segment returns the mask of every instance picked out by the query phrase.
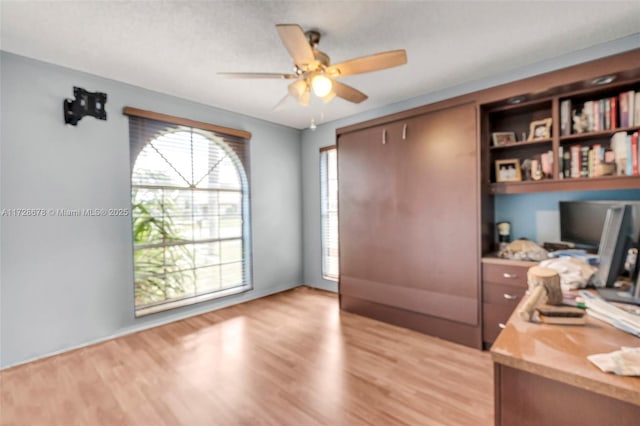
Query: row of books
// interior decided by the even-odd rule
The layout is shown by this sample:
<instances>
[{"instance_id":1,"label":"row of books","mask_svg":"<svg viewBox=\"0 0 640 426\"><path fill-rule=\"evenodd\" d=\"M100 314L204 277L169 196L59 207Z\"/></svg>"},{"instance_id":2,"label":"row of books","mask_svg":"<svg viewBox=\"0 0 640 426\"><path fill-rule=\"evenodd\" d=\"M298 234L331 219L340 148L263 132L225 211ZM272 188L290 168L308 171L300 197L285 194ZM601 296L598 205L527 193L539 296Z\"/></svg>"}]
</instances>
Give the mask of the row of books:
<instances>
[{"instance_id":1,"label":"row of books","mask_svg":"<svg viewBox=\"0 0 640 426\"><path fill-rule=\"evenodd\" d=\"M609 149L598 143L590 146L573 145L569 147L559 147L559 156L562 160L562 169L560 175L560 179L594 177L613 175L639 176L640 172L639 168L640 148L638 140L638 132L631 134L624 132L617 132L612 136Z\"/></svg>"},{"instance_id":2,"label":"row of books","mask_svg":"<svg viewBox=\"0 0 640 426\"><path fill-rule=\"evenodd\" d=\"M621 128L626 128L640 125L640 92L631 91L621 92L618 96L609 97L597 100L592 100L584 102L581 109L572 109L572 100L568 99L562 100L560 105L561 125L561 135L566 136L572 134L610 130Z\"/></svg>"}]
</instances>

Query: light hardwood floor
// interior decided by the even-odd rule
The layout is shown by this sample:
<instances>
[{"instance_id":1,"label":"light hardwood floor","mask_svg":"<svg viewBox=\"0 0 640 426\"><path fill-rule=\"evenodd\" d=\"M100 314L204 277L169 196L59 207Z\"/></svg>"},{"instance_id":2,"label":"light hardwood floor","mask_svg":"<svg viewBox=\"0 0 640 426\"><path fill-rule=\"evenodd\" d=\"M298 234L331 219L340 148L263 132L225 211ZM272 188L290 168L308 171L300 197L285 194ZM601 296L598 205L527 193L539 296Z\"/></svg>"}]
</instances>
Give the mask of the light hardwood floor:
<instances>
[{"instance_id":1,"label":"light hardwood floor","mask_svg":"<svg viewBox=\"0 0 640 426\"><path fill-rule=\"evenodd\" d=\"M235 425L239 424L286 425L354 425L358 424L465 425L490 425L493 421L493 380L490 356L485 353L339 310L337 296L323 291L302 287L287 292L155 328L0 372L0 424L5 425Z\"/></svg>"}]
</instances>

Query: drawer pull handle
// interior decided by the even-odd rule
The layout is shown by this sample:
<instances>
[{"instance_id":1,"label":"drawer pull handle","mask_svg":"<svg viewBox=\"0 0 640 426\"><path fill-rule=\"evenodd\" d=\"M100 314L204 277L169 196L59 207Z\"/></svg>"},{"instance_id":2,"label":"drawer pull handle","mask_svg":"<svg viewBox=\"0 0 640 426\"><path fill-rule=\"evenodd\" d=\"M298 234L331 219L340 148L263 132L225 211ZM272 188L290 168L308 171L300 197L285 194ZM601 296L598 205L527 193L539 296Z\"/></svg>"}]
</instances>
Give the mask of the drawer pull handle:
<instances>
[{"instance_id":1,"label":"drawer pull handle","mask_svg":"<svg viewBox=\"0 0 640 426\"><path fill-rule=\"evenodd\" d=\"M382 134L382 144L386 144L387 142L387 130L385 129L383 129Z\"/></svg>"},{"instance_id":2,"label":"drawer pull handle","mask_svg":"<svg viewBox=\"0 0 640 426\"><path fill-rule=\"evenodd\" d=\"M407 138L407 124L404 124L403 127L402 136L402 140L406 140Z\"/></svg>"},{"instance_id":3,"label":"drawer pull handle","mask_svg":"<svg viewBox=\"0 0 640 426\"><path fill-rule=\"evenodd\" d=\"M503 277L509 279L513 279L517 278L517 274L503 273Z\"/></svg>"},{"instance_id":4,"label":"drawer pull handle","mask_svg":"<svg viewBox=\"0 0 640 426\"><path fill-rule=\"evenodd\" d=\"M498 324L499 328L503 329L507 326L503 323L500 323Z\"/></svg>"},{"instance_id":5,"label":"drawer pull handle","mask_svg":"<svg viewBox=\"0 0 640 426\"><path fill-rule=\"evenodd\" d=\"M513 295L506 293L503 294L504 299L511 300L519 299L517 295Z\"/></svg>"}]
</instances>

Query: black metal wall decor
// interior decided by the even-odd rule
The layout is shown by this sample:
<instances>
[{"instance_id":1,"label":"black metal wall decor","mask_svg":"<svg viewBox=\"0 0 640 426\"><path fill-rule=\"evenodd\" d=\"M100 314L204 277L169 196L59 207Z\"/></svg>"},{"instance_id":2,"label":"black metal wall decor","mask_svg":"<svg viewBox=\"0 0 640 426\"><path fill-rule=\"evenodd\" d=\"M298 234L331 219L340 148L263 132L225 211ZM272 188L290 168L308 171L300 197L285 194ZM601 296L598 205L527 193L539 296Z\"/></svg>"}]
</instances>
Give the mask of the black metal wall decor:
<instances>
[{"instance_id":1,"label":"black metal wall decor","mask_svg":"<svg viewBox=\"0 0 640 426\"><path fill-rule=\"evenodd\" d=\"M89 92L84 89L74 86L74 93L75 99L67 99L63 100L64 118L66 124L76 125L84 116L89 115L101 120L106 120L107 116L105 106L107 99L107 94L99 92Z\"/></svg>"}]
</instances>

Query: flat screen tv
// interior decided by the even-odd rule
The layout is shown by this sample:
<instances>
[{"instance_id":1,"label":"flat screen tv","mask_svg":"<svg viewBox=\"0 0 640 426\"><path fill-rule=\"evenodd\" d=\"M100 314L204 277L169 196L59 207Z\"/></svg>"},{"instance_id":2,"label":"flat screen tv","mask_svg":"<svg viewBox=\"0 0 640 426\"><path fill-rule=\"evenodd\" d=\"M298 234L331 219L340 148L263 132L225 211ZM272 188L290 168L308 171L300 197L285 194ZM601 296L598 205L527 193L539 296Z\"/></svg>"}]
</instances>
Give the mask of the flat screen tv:
<instances>
[{"instance_id":1,"label":"flat screen tv","mask_svg":"<svg viewBox=\"0 0 640 426\"><path fill-rule=\"evenodd\" d=\"M630 217L630 222L632 237L636 242L640 235L640 201L623 200L621 201L563 201L559 202L560 223L560 239L565 242L569 242L589 248L597 249L600 243L608 208L622 204L631 206Z\"/></svg>"}]
</instances>

